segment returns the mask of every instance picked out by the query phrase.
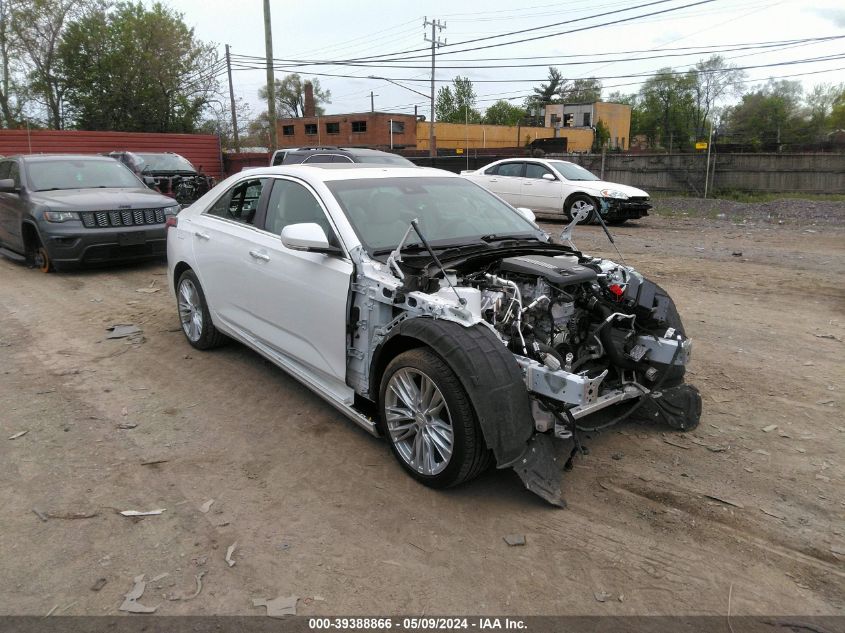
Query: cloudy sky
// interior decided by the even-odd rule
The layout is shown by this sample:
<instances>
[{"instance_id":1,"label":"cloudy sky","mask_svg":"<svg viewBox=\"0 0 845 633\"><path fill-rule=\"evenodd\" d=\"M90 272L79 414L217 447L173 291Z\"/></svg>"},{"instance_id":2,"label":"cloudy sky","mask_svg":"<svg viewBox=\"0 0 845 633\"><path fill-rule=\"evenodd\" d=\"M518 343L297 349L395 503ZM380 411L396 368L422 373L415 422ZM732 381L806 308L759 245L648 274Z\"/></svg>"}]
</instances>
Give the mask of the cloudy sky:
<instances>
[{"instance_id":1,"label":"cloudy sky","mask_svg":"<svg viewBox=\"0 0 845 633\"><path fill-rule=\"evenodd\" d=\"M548 64L557 66L567 78L601 76L606 91L637 92L645 75L667 65L681 71L717 51L735 65L747 68L750 87L770 77L800 79L808 90L816 83L845 83L845 5L839 0L706 0L571 0L563 2L528 0L517 10L512 0L430 0L424 3L395 0L271 0L274 55L279 61L278 78L286 74L285 69L317 78L333 95L327 113L357 112L370 110L370 92L374 91L376 110L412 112L416 103L427 116L428 99L369 75L392 78L410 88L429 94L430 60L424 36L423 19L437 18L447 24L441 35L448 44L438 50L437 86L459 74L473 79L481 109L503 97L517 103L546 77ZM179 11L201 40L230 45L233 55L264 56L262 0L164 0ZM234 92L248 101L257 112L263 108L256 95L265 80L264 69L234 71ZM376 57L391 57L396 61L372 63L368 67L332 64L302 65L298 62L347 62ZM801 39L836 37L822 42L794 42ZM241 61L237 66L260 66L260 61ZM504 44L531 37L531 42ZM504 37L493 37L517 31L525 31ZM641 17L659 11L666 13Z\"/></svg>"}]
</instances>

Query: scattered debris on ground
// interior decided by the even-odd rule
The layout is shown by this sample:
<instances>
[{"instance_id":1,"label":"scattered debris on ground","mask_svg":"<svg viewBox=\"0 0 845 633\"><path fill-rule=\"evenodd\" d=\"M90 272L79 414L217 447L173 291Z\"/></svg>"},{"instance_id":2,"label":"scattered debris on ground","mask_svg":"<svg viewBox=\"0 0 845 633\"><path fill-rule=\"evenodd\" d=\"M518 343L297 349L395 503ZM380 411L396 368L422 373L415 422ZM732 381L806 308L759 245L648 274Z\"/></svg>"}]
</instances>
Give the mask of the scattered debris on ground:
<instances>
[{"instance_id":1,"label":"scattered debris on ground","mask_svg":"<svg viewBox=\"0 0 845 633\"><path fill-rule=\"evenodd\" d=\"M19 438L25 435L29 432L28 430L25 430L18 432L7 438L10 440L14 440Z\"/></svg>"},{"instance_id":2,"label":"scattered debris on ground","mask_svg":"<svg viewBox=\"0 0 845 633\"><path fill-rule=\"evenodd\" d=\"M108 339L117 339L140 335L144 332L138 327L132 324L115 324L107 328L108 333L106 337Z\"/></svg>"},{"instance_id":3,"label":"scattered debris on ground","mask_svg":"<svg viewBox=\"0 0 845 633\"><path fill-rule=\"evenodd\" d=\"M291 596L287 597L278 597L274 599L253 599L253 607L265 606L267 610L267 616L272 617L281 617L291 615L296 615L296 606L299 598L296 596Z\"/></svg>"},{"instance_id":4,"label":"scattered debris on ground","mask_svg":"<svg viewBox=\"0 0 845 633\"><path fill-rule=\"evenodd\" d=\"M167 510L162 508L160 509L145 511L127 510L118 512L122 515L128 517L139 517L160 515Z\"/></svg>"},{"instance_id":5,"label":"scattered debris on ground","mask_svg":"<svg viewBox=\"0 0 845 633\"><path fill-rule=\"evenodd\" d=\"M201 505L199 509L203 514L208 513L213 503L214 503L214 499L210 499Z\"/></svg>"},{"instance_id":6,"label":"scattered debris on ground","mask_svg":"<svg viewBox=\"0 0 845 633\"><path fill-rule=\"evenodd\" d=\"M133 613L138 613L147 614L154 613L158 607L149 607L137 602L142 597L146 587L146 583L144 580L144 573L134 578L134 585L127 594L125 594L123 603L118 608L118 610Z\"/></svg>"},{"instance_id":7,"label":"scattered debris on ground","mask_svg":"<svg viewBox=\"0 0 845 633\"><path fill-rule=\"evenodd\" d=\"M165 596L168 601L187 601L192 600L200 594L203 587L202 578L208 573L204 570L195 575L196 588L193 594L187 595L175 595L173 594Z\"/></svg>"},{"instance_id":8,"label":"scattered debris on ground","mask_svg":"<svg viewBox=\"0 0 845 633\"><path fill-rule=\"evenodd\" d=\"M107 583L107 579L105 577L101 577L96 579L94 583L91 585L90 590L95 592L99 592Z\"/></svg>"},{"instance_id":9,"label":"scattered debris on ground","mask_svg":"<svg viewBox=\"0 0 845 633\"><path fill-rule=\"evenodd\" d=\"M226 557L225 555L225 560L229 567L233 567L236 562L232 557L235 550L237 546L237 541L227 548Z\"/></svg>"},{"instance_id":10,"label":"scattered debris on ground","mask_svg":"<svg viewBox=\"0 0 845 633\"><path fill-rule=\"evenodd\" d=\"M524 546L526 543L525 536L521 534L508 534L503 537L504 541L510 546Z\"/></svg>"}]
</instances>

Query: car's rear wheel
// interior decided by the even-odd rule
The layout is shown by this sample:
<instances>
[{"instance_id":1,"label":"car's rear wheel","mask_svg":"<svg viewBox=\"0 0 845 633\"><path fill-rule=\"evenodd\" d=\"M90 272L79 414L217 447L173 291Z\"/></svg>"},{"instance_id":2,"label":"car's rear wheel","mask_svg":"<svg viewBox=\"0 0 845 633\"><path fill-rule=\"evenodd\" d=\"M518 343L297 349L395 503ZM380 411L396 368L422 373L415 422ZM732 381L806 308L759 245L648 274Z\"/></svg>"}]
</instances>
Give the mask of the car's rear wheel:
<instances>
[{"instance_id":1,"label":"car's rear wheel","mask_svg":"<svg viewBox=\"0 0 845 633\"><path fill-rule=\"evenodd\" d=\"M180 277L177 284L177 302L180 321L183 331L188 341L193 347L203 350L211 349L220 345L225 341L225 336L217 330L212 321L204 293L198 279L192 270L186 270Z\"/></svg>"},{"instance_id":2,"label":"car's rear wheel","mask_svg":"<svg viewBox=\"0 0 845 633\"><path fill-rule=\"evenodd\" d=\"M380 392L380 405L383 427L393 453L403 468L414 478L430 487L445 488L459 484L475 477L490 465L490 453L485 444L470 400L454 371L434 353L424 348L418 348L400 354L389 363L382 378Z\"/></svg>"},{"instance_id":3,"label":"car's rear wheel","mask_svg":"<svg viewBox=\"0 0 845 633\"><path fill-rule=\"evenodd\" d=\"M592 209L588 217L581 224L589 224L595 221L597 210L595 201L586 195L578 194L568 199L564 209L564 214L567 220L571 222L575 213L580 210L587 207L591 207Z\"/></svg>"}]
</instances>

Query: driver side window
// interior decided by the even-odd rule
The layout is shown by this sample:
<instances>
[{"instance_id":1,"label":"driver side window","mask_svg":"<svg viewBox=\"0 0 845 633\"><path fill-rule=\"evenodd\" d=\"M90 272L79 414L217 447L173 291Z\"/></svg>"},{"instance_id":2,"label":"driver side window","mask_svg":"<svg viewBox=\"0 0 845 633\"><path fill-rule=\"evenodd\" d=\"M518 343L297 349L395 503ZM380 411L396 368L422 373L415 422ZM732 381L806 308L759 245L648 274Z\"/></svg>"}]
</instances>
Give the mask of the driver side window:
<instances>
[{"instance_id":1,"label":"driver side window","mask_svg":"<svg viewBox=\"0 0 845 633\"><path fill-rule=\"evenodd\" d=\"M246 224L253 224L262 191L267 182L267 178L261 179L246 180L237 184L228 191L208 209L207 214Z\"/></svg>"},{"instance_id":2,"label":"driver side window","mask_svg":"<svg viewBox=\"0 0 845 633\"><path fill-rule=\"evenodd\" d=\"M499 165L498 174L499 176L508 177L522 177L523 165L525 163L517 162L515 163L504 163Z\"/></svg>"},{"instance_id":3,"label":"driver side window","mask_svg":"<svg viewBox=\"0 0 845 633\"><path fill-rule=\"evenodd\" d=\"M282 231L288 225L304 223L316 223L324 230L330 245L339 247L340 244L319 202L309 190L297 182L277 178L274 182L267 208L264 230L280 236Z\"/></svg>"},{"instance_id":4,"label":"driver side window","mask_svg":"<svg viewBox=\"0 0 845 633\"><path fill-rule=\"evenodd\" d=\"M536 163L527 163L525 177L535 179L542 179L545 174L551 174L553 175L551 171L543 165Z\"/></svg>"}]
</instances>

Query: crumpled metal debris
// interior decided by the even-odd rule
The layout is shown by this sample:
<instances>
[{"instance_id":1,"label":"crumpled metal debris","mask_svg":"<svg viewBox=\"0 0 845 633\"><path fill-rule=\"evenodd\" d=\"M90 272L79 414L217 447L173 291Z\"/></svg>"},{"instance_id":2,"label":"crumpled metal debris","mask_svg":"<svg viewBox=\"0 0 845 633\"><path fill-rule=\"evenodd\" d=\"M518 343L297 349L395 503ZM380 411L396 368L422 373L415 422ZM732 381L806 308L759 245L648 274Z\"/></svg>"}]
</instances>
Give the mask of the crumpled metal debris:
<instances>
[{"instance_id":1,"label":"crumpled metal debris","mask_svg":"<svg viewBox=\"0 0 845 633\"><path fill-rule=\"evenodd\" d=\"M134 577L134 584L132 588L124 597L125 599L117 610L133 613L154 613L158 607L149 607L137 602L143 595L146 585L144 578L144 574Z\"/></svg>"},{"instance_id":2,"label":"crumpled metal debris","mask_svg":"<svg viewBox=\"0 0 845 633\"><path fill-rule=\"evenodd\" d=\"M236 562L232 557L233 554L237 546L237 542L236 542L229 546L226 553L225 560L230 568L231 567L234 566Z\"/></svg>"},{"instance_id":3,"label":"crumpled metal debris","mask_svg":"<svg viewBox=\"0 0 845 633\"><path fill-rule=\"evenodd\" d=\"M276 618L291 615L296 615L296 607L299 596L291 596L287 597L278 597L274 599L253 599L253 607L265 606L267 609L267 616Z\"/></svg>"}]
</instances>

